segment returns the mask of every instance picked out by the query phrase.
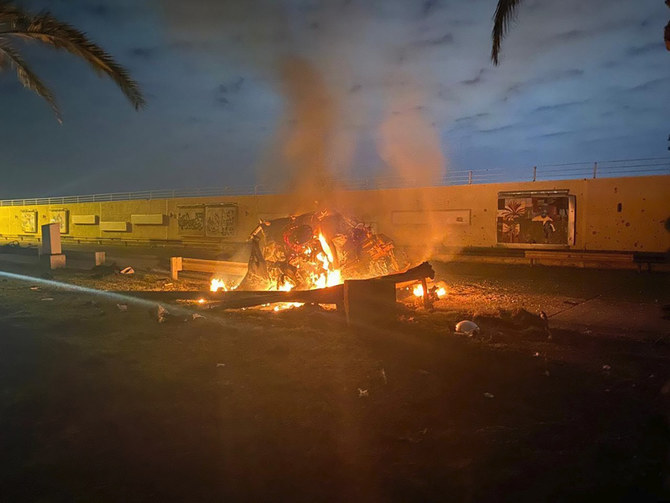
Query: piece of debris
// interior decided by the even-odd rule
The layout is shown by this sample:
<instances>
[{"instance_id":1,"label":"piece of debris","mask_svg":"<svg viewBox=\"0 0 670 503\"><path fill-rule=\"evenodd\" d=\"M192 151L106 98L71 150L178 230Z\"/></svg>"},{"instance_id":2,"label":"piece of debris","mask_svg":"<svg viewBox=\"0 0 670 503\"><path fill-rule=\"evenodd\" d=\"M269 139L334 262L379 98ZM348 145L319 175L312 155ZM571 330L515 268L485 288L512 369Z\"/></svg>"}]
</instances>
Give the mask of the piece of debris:
<instances>
[{"instance_id":1,"label":"piece of debris","mask_svg":"<svg viewBox=\"0 0 670 503\"><path fill-rule=\"evenodd\" d=\"M169 282L170 283L166 283L162 286L167 287L173 286L173 283Z\"/></svg>"},{"instance_id":2,"label":"piece of debris","mask_svg":"<svg viewBox=\"0 0 670 503\"><path fill-rule=\"evenodd\" d=\"M382 368L380 371L380 373L385 385L388 384L387 377L384 369Z\"/></svg>"},{"instance_id":3,"label":"piece of debris","mask_svg":"<svg viewBox=\"0 0 670 503\"><path fill-rule=\"evenodd\" d=\"M550 374L549 370L545 370L544 373L545 376L549 377L550 375Z\"/></svg>"},{"instance_id":4,"label":"piece of debris","mask_svg":"<svg viewBox=\"0 0 670 503\"><path fill-rule=\"evenodd\" d=\"M131 275L135 273L134 269L131 267L129 266L125 268L121 270L120 269L120 273L126 275Z\"/></svg>"},{"instance_id":5,"label":"piece of debris","mask_svg":"<svg viewBox=\"0 0 670 503\"><path fill-rule=\"evenodd\" d=\"M494 397L494 395L492 393L486 392L482 395L485 397L489 399L493 399Z\"/></svg>"},{"instance_id":6,"label":"piece of debris","mask_svg":"<svg viewBox=\"0 0 670 503\"><path fill-rule=\"evenodd\" d=\"M540 355L540 353L539 352L535 352L533 356L535 357L539 357Z\"/></svg>"},{"instance_id":7,"label":"piece of debris","mask_svg":"<svg viewBox=\"0 0 670 503\"><path fill-rule=\"evenodd\" d=\"M199 319L203 319L206 317L197 313L193 313L192 315L192 319L194 320Z\"/></svg>"},{"instance_id":8,"label":"piece of debris","mask_svg":"<svg viewBox=\"0 0 670 503\"><path fill-rule=\"evenodd\" d=\"M465 335L472 336L480 332L479 326L475 323L469 320L463 320L456 324L455 329L455 333Z\"/></svg>"},{"instance_id":9,"label":"piece of debris","mask_svg":"<svg viewBox=\"0 0 670 503\"><path fill-rule=\"evenodd\" d=\"M417 372L423 375L430 375L430 372L424 369L418 369Z\"/></svg>"},{"instance_id":10,"label":"piece of debris","mask_svg":"<svg viewBox=\"0 0 670 503\"><path fill-rule=\"evenodd\" d=\"M611 370L611 366L607 364L605 364L602 366L602 370L607 372Z\"/></svg>"},{"instance_id":11,"label":"piece of debris","mask_svg":"<svg viewBox=\"0 0 670 503\"><path fill-rule=\"evenodd\" d=\"M157 307L157 322L162 323L166 322L169 315L169 312L163 306L159 304Z\"/></svg>"},{"instance_id":12,"label":"piece of debris","mask_svg":"<svg viewBox=\"0 0 670 503\"><path fill-rule=\"evenodd\" d=\"M128 310L128 305L126 304L117 304L117 308L120 309L118 310L124 312Z\"/></svg>"},{"instance_id":13,"label":"piece of debris","mask_svg":"<svg viewBox=\"0 0 670 503\"><path fill-rule=\"evenodd\" d=\"M369 390L365 389L358 388L359 398L367 397L369 396L368 391Z\"/></svg>"},{"instance_id":14,"label":"piece of debris","mask_svg":"<svg viewBox=\"0 0 670 503\"><path fill-rule=\"evenodd\" d=\"M217 363L216 366L218 368L224 367L227 365L224 363Z\"/></svg>"},{"instance_id":15,"label":"piece of debris","mask_svg":"<svg viewBox=\"0 0 670 503\"><path fill-rule=\"evenodd\" d=\"M37 291L41 290L39 286L32 286L31 285L30 290Z\"/></svg>"},{"instance_id":16,"label":"piece of debris","mask_svg":"<svg viewBox=\"0 0 670 503\"><path fill-rule=\"evenodd\" d=\"M52 297L45 297L40 300L44 301L52 301L55 299Z\"/></svg>"}]
</instances>

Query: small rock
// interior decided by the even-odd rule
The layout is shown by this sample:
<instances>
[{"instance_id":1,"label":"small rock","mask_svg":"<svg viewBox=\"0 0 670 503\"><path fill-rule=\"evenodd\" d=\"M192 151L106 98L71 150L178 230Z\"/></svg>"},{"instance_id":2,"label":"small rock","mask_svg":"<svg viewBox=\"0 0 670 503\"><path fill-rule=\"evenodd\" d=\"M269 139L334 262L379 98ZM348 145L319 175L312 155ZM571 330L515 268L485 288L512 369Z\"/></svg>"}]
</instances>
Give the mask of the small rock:
<instances>
[{"instance_id":1,"label":"small rock","mask_svg":"<svg viewBox=\"0 0 670 503\"><path fill-rule=\"evenodd\" d=\"M45 301L52 301L55 299L51 297L45 297L40 300Z\"/></svg>"},{"instance_id":2,"label":"small rock","mask_svg":"<svg viewBox=\"0 0 670 503\"><path fill-rule=\"evenodd\" d=\"M368 391L369 390L365 389L358 388L359 398L368 397L369 395Z\"/></svg>"},{"instance_id":3,"label":"small rock","mask_svg":"<svg viewBox=\"0 0 670 503\"><path fill-rule=\"evenodd\" d=\"M493 399L494 397L494 395L492 393L486 392L482 395L485 397L489 399Z\"/></svg>"},{"instance_id":4,"label":"small rock","mask_svg":"<svg viewBox=\"0 0 670 503\"><path fill-rule=\"evenodd\" d=\"M611 366L607 364L606 364L602 366L602 370L605 371L609 371L611 370Z\"/></svg>"},{"instance_id":5,"label":"small rock","mask_svg":"<svg viewBox=\"0 0 670 503\"><path fill-rule=\"evenodd\" d=\"M118 307L119 311L125 312L129 309L128 308L127 304L117 304L117 309Z\"/></svg>"}]
</instances>

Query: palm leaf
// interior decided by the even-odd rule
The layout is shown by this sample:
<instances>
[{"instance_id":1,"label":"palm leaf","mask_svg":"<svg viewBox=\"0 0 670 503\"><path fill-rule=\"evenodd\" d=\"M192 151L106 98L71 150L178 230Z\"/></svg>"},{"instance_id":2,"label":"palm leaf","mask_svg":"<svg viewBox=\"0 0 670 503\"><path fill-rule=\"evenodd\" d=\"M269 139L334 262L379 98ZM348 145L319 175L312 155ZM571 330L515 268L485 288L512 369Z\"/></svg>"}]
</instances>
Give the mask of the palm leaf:
<instances>
[{"instance_id":1,"label":"palm leaf","mask_svg":"<svg viewBox=\"0 0 670 503\"><path fill-rule=\"evenodd\" d=\"M510 22L514 19L518 5L520 4L521 0L499 0L496 9L494 16L494 25L492 31L492 48L491 57L495 65L498 65L499 61L499 56L501 49L502 40L508 30Z\"/></svg>"},{"instance_id":2,"label":"palm leaf","mask_svg":"<svg viewBox=\"0 0 670 503\"><path fill-rule=\"evenodd\" d=\"M62 123L61 115L54 97L50 90L28 66L17 51L5 40L0 37L0 70L4 70L8 65L14 68L18 78L22 85L46 100L54 112L58 121Z\"/></svg>"},{"instance_id":3,"label":"palm leaf","mask_svg":"<svg viewBox=\"0 0 670 503\"><path fill-rule=\"evenodd\" d=\"M114 61L111 55L104 51L101 47L89 40L86 34L66 23L60 21L47 12L36 15L30 15L11 5L0 3L0 26L6 26L5 30L0 27L0 35L38 41L58 49L64 50L85 60L95 71L105 74L115 82L133 105L135 109L143 108L146 104L138 85L130 76L126 69Z\"/></svg>"}]
</instances>

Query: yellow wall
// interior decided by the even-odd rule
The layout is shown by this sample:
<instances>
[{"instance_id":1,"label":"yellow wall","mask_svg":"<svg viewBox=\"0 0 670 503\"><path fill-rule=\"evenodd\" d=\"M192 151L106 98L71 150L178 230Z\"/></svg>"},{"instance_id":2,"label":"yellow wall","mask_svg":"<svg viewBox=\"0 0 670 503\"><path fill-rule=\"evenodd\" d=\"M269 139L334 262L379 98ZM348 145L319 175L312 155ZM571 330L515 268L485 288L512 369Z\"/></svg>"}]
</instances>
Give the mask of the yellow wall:
<instances>
[{"instance_id":1,"label":"yellow wall","mask_svg":"<svg viewBox=\"0 0 670 503\"><path fill-rule=\"evenodd\" d=\"M142 243L149 241L219 244L244 241L261 217L270 218L325 207L333 208L376 225L377 229L395 239L398 244L419 246L436 244L451 247L497 247L496 228L497 198L499 191L567 189L576 197L576 249L666 252L670 247L670 233L666 228L666 222L670 216L670 175L659 176L493 184L359 191L333 191L324 194L322 201L314 202L311 208L296 205L297 198L285 194L273 195L144 200L28 206L0 206L0 240L37 241L40 235L24 233L21 227L21 210L37 210L39 226L49 222L50 210L65 209L69 211L69 232L63 241L87 241ZM230 239L180 236L177 221L178 206L221 203L234 204L238 206L238 220L234 235ZM132 214L164 214L163 225L130 225ZM128 222L128 232L101 231L100 221ZM423 212L426 216L423 222L400 222L396 212ZM74 215L97 215L96 225L76 225L71 222ZM469 220L459 224L449 220L449 215L469 215ZM617 203L622 203L622 212L617 212Z\"/></svg>"}]
</instances>

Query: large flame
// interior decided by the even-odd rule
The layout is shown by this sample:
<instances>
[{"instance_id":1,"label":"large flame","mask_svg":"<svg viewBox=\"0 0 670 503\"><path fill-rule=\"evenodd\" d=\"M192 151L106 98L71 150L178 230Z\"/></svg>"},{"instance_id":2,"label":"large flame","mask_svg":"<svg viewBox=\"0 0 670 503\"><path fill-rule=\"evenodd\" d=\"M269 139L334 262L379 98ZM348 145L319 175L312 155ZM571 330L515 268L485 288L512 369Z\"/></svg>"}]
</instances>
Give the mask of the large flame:
<instances>
[{"instance_id":1,"label":"large flame","mask_svg":"<svg viewBox=\"0 0 670 503\"><path fill-rule=\"evenodd\" d=\"M335 261L333 253L327 240L322 233L319 233L318 238L323 252L318 253L316 257L322 264L323 272L318 275L314 280L314 288L324 288L338 285L343 283L342 275L340 269L335 268Z\"/></svg>"}]
</instances>

